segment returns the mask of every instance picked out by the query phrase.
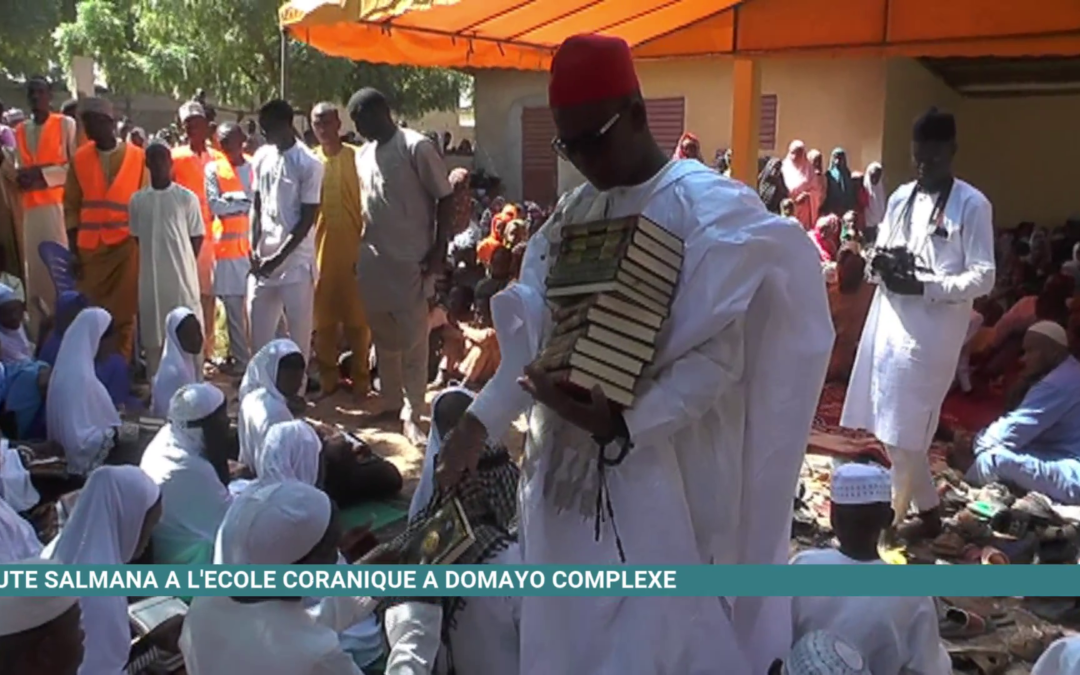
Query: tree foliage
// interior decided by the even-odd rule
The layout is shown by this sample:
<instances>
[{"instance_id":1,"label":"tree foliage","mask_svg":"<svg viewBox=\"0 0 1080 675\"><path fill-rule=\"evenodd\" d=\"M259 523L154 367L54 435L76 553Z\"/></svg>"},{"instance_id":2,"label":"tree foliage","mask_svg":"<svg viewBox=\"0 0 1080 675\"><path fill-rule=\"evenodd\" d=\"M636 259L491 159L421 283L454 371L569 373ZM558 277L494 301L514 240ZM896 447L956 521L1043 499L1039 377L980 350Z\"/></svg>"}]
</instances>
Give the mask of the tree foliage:
<instances>
[{"instance_id":1,"label":"tree foliage","mask_svg":"<svg viewBox=\"0 0 1080 675\"><path fill-rule=\"evenodd\" d=\"M59 22L65 0L0 0L0 5L50 5L32 24L48 31L50 17L56 27L53 33L61 64L68 64L73 55L94 56L111 90L121 94L160 93L186 98L202 87L219 103L249 109L276 95L280 79L280 36L277 24L278 0L78 0L76 14L71 21ZM289 48L290 101L303 110L322 99L345 101L355 89L371 85L385 92L401 115L413 117L428 111L455 107L466 77L454 71L368 64L328 57L300 43L292 42ZM10 71L19 71L15 61L7 62L7 44L0 48L0 64ZM49 48L49 39L38 39Z\"/></svg>"},{"instance_id":2,"label":"tree foliage","mask_svg":"<svg viewBox=\"0 0 1080 675\"><path fill-rule=\"evenodd\" d=\"M61 19L61 0L0 0L0 69L18 75L48 73L54 51L50 35Z\"/></svg>"}]
</instances>

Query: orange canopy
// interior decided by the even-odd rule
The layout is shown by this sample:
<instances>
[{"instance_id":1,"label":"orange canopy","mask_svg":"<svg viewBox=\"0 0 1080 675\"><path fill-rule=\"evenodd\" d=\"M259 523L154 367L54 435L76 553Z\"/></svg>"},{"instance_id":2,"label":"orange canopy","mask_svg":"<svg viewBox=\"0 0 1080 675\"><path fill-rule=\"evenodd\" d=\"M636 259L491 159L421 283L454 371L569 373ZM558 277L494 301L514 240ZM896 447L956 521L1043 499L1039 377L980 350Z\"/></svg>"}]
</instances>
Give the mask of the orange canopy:
<instances>
[{"instance_id":1,"label":"orange canopy","mask_svg":"<svg viewBox=\"0 0 1080 675\"><path fill-rule=\"evenodd\" d=\"M564 38L577 33L601 33L625 38L640 59L671 58L716 55L798 53L821 55L925 56L1015 56L1080 55L1080 0L651 0L336 0L292 0L279 10L280 23L290 35L328 54L379 63L466 68L548 69L553 51Z\"/></svg>"}]
</instances>

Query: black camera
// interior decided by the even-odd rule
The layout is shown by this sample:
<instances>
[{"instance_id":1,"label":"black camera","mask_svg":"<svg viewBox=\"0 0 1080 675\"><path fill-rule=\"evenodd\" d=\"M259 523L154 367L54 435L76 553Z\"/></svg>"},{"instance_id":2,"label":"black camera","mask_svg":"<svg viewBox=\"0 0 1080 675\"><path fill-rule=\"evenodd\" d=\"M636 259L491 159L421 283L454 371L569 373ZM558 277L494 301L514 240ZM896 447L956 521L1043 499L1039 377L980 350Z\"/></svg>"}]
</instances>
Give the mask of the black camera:
<instances>
[{"instance_id":1,"label":"black camera","mask_svg":"<svg viewBox=\"0 0 1080 675\"><path fill-rule=\"evenodd\" d=\"M871 261L871 269L874 273L883 278L896 280L905 279L915 280L916 266L915 255L905 247L897 246L878 249Z\"/></svg>"}]
</instances>

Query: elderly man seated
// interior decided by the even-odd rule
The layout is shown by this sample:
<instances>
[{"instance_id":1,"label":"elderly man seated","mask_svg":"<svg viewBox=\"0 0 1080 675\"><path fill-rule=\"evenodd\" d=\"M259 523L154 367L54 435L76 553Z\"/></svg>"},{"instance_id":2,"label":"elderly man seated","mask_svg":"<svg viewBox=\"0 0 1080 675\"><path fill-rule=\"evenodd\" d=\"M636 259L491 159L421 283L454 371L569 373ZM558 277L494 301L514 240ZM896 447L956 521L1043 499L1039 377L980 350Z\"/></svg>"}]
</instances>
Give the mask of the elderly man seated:
<instances>
[{"instance_id":1,"label":"elderly man seated","mask_svg":"<svg viewBox=\"0 0 1080 675\"><path fill-rule=\"evenodd\" d=\"M999 481L1027 490L1039 492L1058 502L1073 505L1080 504L1080 363L1069 354L1066 332L1059 324L1043 320L1030 327L1023 339L1024 384L1027 388L1018 404L973 438L974 463L967 472L967 480L976 485Z\"/></svg>"}]
</instances>

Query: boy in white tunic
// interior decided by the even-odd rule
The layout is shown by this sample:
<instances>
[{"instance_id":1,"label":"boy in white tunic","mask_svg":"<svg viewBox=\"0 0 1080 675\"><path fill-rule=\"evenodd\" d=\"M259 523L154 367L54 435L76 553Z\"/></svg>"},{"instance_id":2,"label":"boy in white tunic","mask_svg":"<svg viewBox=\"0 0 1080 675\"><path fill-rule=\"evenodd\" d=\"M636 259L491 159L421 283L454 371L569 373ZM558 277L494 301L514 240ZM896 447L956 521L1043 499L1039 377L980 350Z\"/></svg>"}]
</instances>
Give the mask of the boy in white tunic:
<instances>
[{"instance_id":1,"label":"boy in white tunic","mask_svg":"<svg viewBox=\"0 0 1080 675\"><path fill-rule=\"evenodd\" d=\"M142 345L147 355L147 375L151 378L156 374L165 341L165 321L168 314L178 307L186 307L201 317L197 260L205 236L205 228L198 199L195 194L172 180L172 161L169 148L162 143L153 143L146 151L146 163L150 173L150 186L140 190L132 196L129 207L131 233L139 242L139 329Z\"/></svg>"},{"instance_id":2,"label":"boy in white tunic","mask_svg":"<svg viewBox=\"0 0 1080 675\"><path fill-rule=\"evenodd\" d=\"M817 252L803 231L767 211L755 192L694 161L673 161L659 148L651 134L629 47L621 39L587 35L569 38L554 57L548 95L559 136L554 144L590 181L563 198L555 214L529 241L519 281L491 299L502 359L499 369L449 437L440 455L440 482L449 486L478 461L485 436L500 439L517 416L528 409L531 418L521 494L521 547L526 564L697 564L728 563L783 564L787 561L794 493L811 422L834 338ZM599 393L587 403L578 402L530 365L553 321L544 301L550 247L561 239L562 225L642 213L685 241L685 257L669 318L660 334L656 358L640 380L634 407L618 411ZM790 650L790 601L782 598L643 598L522 598L521 657L522 674L652 675L658 672L715 673L720 663L726 675L761 673ZM598 524L597 503L607 494L615 518ZM598 468L601 450L606 453L604 494Z\"/></svg>"},{"instance_id":3,"label":"boy in white tunic","mask_svg":"<svg viewBox=\"0 0 1080 675\"><path fill-rule=\"evenodd\" d=\"M993 289L995 268L992 206L984 195L968 183L953 177L952 163L957 149L954 116L931 109L915 122L912 147L917 180L901 186L891 196L879 231L871 267L879 284L861 338L840 424L851 429L864 429L875 435L887 448L893 467L893 507L897 526L904 519L912 501L920 515L899 534L909 538L932 537L941 531L939 500L930 471L927 453L938 424L941 405L952 383L968 327L973 301Z\"/></svg>"},{"instance_id":4,"label":"boy in white tunic","mask_svg":"<svg viewBox=\"0 0 1080 675\"><path fill-rule=\"evenodd\" d=\"M940 641L937 611L930 597L799 597L793 599L793 625L796 640L815 631L827 631L841 637L855 647L866 659L869 671L876 675L951 675L951 661ZM833 529L839 541L839 550L829 549L808 550L798 554L791 560L791 564L884 564L876 550L882 532L892 522L891 483L888 472L877 465L852 463L840 466L833 472L831 517Z\"/></svg>"}]
</instances>

